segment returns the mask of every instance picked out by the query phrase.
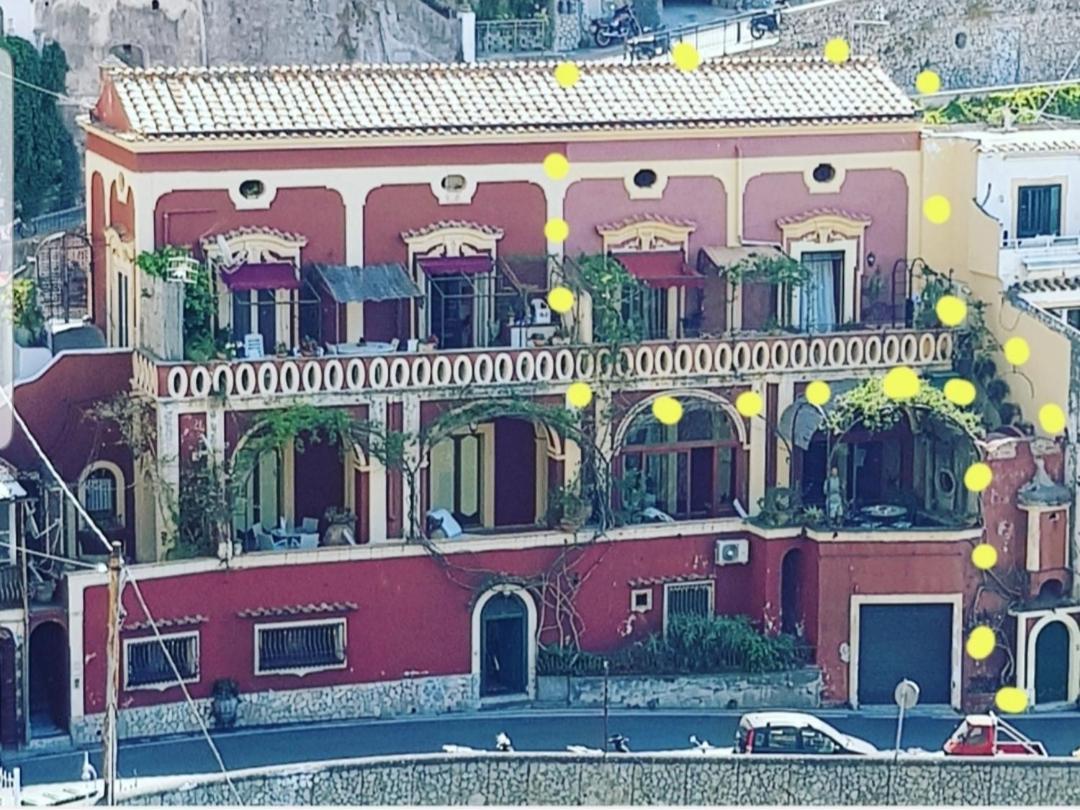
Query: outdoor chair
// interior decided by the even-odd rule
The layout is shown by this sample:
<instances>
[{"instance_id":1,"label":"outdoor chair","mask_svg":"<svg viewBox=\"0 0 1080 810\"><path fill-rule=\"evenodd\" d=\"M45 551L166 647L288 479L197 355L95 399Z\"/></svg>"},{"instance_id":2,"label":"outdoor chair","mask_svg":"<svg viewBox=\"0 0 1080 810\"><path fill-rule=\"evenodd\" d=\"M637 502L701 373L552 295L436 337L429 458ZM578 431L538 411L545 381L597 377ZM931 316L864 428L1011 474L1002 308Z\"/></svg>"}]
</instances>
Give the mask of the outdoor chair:
<instances>
[{"instance_id":1,"label":"outdoor chair","mask_svg":"<svg viewBox=\"0 0 1080 810\"><path fill-rule=\"evenodd\" d=\"M317 518L307 517L303 517L301 525L301 531L304 533L317 533L319 522Z\"/></svg>"},{"instance_id":2,"label":"outdoor chair","mask_svg":"<svg viewBox=\"0 0 1080 810\"><path fill-rule=\"evenodd\" d=\"M266 533L258 532L256 533L257 545L258 551L274 551L278 549L278 546L276 545L272 536Z\"/></svg>"}]
</instances>

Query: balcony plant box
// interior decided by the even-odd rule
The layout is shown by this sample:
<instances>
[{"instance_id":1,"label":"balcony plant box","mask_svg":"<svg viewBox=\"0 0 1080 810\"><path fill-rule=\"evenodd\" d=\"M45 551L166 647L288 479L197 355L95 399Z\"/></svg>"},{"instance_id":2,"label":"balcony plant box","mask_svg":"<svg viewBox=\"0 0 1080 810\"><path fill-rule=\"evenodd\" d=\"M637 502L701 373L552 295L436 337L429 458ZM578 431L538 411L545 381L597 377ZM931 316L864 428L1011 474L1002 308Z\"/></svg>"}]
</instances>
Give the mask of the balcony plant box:
<instances>
[{"instance_id":1,"label":"balcony plant box","mask_svg":"<svg viewBox=\"0 0 1080 810\"><path fill-rule=\"evenodd\" d=\"M231 679L219 679L213 684L212 711L217 726L225 728L231 727L236 723L239 701L239 688L237 682Z\"/></svg>"}]
</instances>

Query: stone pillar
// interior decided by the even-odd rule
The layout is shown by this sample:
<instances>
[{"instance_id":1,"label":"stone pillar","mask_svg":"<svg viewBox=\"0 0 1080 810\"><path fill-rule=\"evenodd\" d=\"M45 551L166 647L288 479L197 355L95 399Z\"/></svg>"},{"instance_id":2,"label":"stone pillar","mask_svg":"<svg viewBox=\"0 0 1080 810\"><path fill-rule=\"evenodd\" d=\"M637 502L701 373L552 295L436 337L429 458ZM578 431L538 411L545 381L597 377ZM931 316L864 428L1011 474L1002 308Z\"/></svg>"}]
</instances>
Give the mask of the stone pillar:
<instances>
[{"instance_id":1,"label":"stone pillar","mask_svg":"<svg viewBox=\"0 0 1080 810\"><path fill-rule=\"evenodd\" d=\"M791 448L777 436L776 486L781 487L791 487L791 465L793 460L790 454L794 452L794 435L791 436ZM785 375L778 381L777 418L777 425L771 425L770 429L777 429L780 419L787 409L793 405L796 399L794 392L794 380ZM794 421L792 433L794 434Z\"/></svg>"},{"instance_id":2,"label":"stone pillar","mask_svg":"<svg viewBox=\"0 0 1080 810\"><path fill-rule=\"evenodd\" d=\"M156 500L156 518L154 546L154 559L163 560L166 549L165 540L174 537L178 527L171 507L178 507L180 476L179 413L173 408L164 404L159 404L157 415L157 454L161 484L168 494L158 493Z\"/></svg>"},{"instance_id":3,"label":"stone pillar","mask_svg":"<svg viewBox=\"0 0 1080 810\"><path fill-rule=\"evenodd\" d=\"M411 481L408 475L403 475L402 486L402 496L403 532L407 538L411 530L416 526L423 532L425 523L423 514L421 493L413 493L413 488L421 485L419 478ZM415 395L405 395L402 400L402 431L407 436L413 437L418 436L421 428L420 398ZM407 466L411 469L418 469L420 465L419 449L414 442L409 442L406 449Z\"/></svg>"},{"instance_id":4,"label":"stone pillar","mask_svg":"<svg viewBox=\"0 0 1080 810\"><path fill-rule=\"evenodd\" d=\"M765 495L766 471L767 435L768 426L764 418L760 417L754 417L749 420L750 431L749 466L748 486L749 492L749 502L746 506L747 512L753 515L757 513L757 502ZM766 394L764 382L758 381L753 384L751 389L765 399Z\"/></svg>"},{"instance_id":5,"label":"stone pillar","mask_svg":"<svg viewBox=\"0 0 1080 810\"><path fill-rule=\"evenodd\" d=\"M367 501L369 542L373 543L384 542L387 538L386 503L387 491L387 472L383 463L369 453L368 485L368 497ZM368 408L368 419L371 424L378 426L385 430L387 422L387 401L381 397L374 400Z\"/></svg>"}]
</instances>

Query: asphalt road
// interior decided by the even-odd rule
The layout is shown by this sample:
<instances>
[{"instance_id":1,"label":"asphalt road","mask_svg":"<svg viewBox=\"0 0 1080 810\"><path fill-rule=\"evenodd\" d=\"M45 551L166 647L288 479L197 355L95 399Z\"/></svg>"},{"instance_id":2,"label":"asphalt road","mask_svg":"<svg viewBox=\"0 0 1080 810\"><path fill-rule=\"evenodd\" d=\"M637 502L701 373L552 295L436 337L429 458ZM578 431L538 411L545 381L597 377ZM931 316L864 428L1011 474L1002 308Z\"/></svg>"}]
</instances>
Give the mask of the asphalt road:
<instances>
[{"instance_id":1,"label":"asphalt road","mask_svg":"<svg viewBox=\"0 0 1080 810\"><path fill-rule=\"evenodd\" d=\"M506 732L517 750L563 750L570 744L601 748L605 726L599 712L563 711L496 711L464 715L237 730L212 734L229 770L253 767L341 758L440 751L445 743L492 750L496 733ZM609 717L608 732L629 737L632 751L687 749L690 734L718 746L731 746L739 712L705 712L613 711ZM121 777L186 774L219 770L206 742L200 735L126 742L120 746L119 761ZM1080 712L1018 718L1013 724L1031 737L1042 741L1052 755L1067 755L1080 746ZM24 785L79 780L82 752L5 758L5 767L20 766ZM888 750L894 743L897 723L893 715L821 711L816 714L842 731ZM903 746L938 750L960 721L958 716L915 716L905 719ZM100 770L100 752L91 751L91 759Z\"/></svg>"}]
</instances>

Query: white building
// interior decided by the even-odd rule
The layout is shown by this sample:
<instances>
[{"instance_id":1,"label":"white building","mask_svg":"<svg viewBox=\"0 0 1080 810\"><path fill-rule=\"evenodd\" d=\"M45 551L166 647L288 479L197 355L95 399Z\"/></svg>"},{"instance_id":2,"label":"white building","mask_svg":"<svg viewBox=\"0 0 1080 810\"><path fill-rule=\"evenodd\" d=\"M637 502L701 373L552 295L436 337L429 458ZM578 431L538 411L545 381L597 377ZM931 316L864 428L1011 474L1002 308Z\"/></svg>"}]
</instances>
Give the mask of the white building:
<instances>
[{"instance_id":1,"label":"white building","mask_svg":"<svg viewBox=\"0 0 1080 810\"><path fill-rule=\"evenodd\" d=\"M31 42L35 42L34 29L34 14L32 0L0 0L0 13L3 19L2 31L3 35L12 35L20 37Z\"/></svg>"}]
</instances>

